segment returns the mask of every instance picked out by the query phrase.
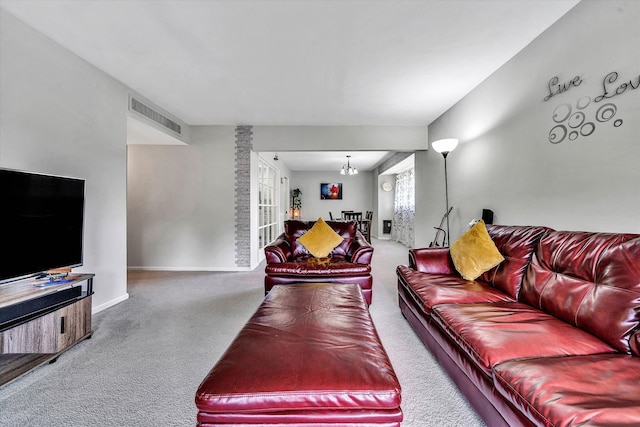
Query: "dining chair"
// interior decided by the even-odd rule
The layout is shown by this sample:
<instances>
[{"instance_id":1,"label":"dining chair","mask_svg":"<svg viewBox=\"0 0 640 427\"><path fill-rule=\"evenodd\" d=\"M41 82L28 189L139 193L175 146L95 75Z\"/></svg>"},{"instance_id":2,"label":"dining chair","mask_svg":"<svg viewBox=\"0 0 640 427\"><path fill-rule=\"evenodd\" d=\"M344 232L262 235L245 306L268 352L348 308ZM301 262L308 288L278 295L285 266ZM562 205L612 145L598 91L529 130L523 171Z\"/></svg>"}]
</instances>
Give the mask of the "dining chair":
<instances>
[{"instance_id":1,"label":"dining chair","mask_svg":"<svg viewBox=\"0 0 640 427\"><path fill-rule=\"evenodd\" d=\"M344 220L351 221L355 221L359 223L362 219L362 212L347 211L343 211L342 215Z\"/></svg>"},{"instance_id":2,"label":"dining chair","mask_svg":"<svg viewBox=\"0 0 640 427\"><path fill-rule=\"evenodd\" d=\"M367 242L371 243L371 229L373 217L373 211L366 211L364 218L359 222L359 230L364 236Z\"/></svg>"},{"instance_id":3,"label":"dining chair","mask_svg":"<svg viewBox=\"0 0 640 427\"><path fill-rule=\"evenodd\" d=\"M354 211L351 210L342 210L341 213L341 218L344 219L345 219L345 213L352 212Z\"/></svg>"},{"instance_id":4,"label":"dining chair","mask_svg":"<svg viewBox=\"0 0 640 427\"><path fill-rule=\"evenodd\" d=\"M371 243L371 227L372 221L369 219L365 218L359 222L359 230L363 235L365 238L367 242Z\"/></svg>"}]
</instances>

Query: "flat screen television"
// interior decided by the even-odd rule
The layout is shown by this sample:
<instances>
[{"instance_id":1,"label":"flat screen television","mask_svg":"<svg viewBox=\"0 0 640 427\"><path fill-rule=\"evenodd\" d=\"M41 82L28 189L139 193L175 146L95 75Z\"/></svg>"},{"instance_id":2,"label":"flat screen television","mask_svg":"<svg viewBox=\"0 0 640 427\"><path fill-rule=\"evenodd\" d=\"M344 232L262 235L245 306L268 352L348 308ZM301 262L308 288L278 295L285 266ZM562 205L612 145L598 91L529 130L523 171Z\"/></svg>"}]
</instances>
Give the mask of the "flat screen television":
<instances>
[{"instance_id":1,"label":"flat screen television","mask_svg":"<svg viewBox=\"0 0 640 427\"><path fill-rule=\"evenodd\" d=\"M0 244L2 248L2 255L0 259L0 283L41 274L56 268L81 266L83 262L83 234L85 181L81 179L55 176L4 169L0 169L0 199L2 203L0 210Z\"/></svg>"}]
</instances>

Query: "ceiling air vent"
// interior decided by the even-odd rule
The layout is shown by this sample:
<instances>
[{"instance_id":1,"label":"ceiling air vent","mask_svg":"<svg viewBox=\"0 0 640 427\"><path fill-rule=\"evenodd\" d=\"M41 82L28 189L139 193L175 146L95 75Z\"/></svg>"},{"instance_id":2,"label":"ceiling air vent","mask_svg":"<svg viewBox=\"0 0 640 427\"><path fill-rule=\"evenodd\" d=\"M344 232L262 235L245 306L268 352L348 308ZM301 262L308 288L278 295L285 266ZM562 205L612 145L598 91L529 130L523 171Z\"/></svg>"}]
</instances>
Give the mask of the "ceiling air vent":
<instances>
[{"instance_id":1,"label":"ceiling air vent","mask_svg":"<svg viewBox=\"0 0 640 427\"><path fill-rule=\"evenodd\" d=\"M135 111L153 121L170 130L176 134L181 135L181 126L177 123L158 112L136 99L131 96L131 102L130 106L131 110Z\"/></svg>"}]
</instances>

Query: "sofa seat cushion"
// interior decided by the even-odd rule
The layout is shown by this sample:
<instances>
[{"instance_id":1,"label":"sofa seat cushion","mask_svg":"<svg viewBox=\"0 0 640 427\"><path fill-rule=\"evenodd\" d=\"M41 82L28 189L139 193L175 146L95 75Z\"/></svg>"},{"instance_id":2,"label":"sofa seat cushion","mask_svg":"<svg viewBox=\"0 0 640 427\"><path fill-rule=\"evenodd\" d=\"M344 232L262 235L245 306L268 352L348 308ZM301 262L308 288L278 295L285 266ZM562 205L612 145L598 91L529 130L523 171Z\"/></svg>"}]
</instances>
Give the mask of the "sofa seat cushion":
<instances>
[{"instance_id":1,"label":"sofa seat cushion","mask_svg":"<svg viewBox=\"0 0 640 427\"><path fill-rule=\"evenodd\" d=\"M435 274L425 274L403 265L397 267L397 274L400 281L412 297L425 313L430 313L432 307L438 304L513 301L513 299L501 291L482 282L466 280L458 276Z\"/></svg>"},{"instance_id":2,"label":"sofa seat cushion","mask_svg":"<svg viewBox=\"0 0 640 427\"><path fill-rule=\"evenodd\" d=\"M612 347L591 335L577 328L529 306L518 302L499 302L497 303L449 304L432 307L432 317L459 347L462 352L490 377L493 366L504 361L521 358L578 355L583 355L615 352Z\"/></svg>"},{"instance_id":3,"label":"sofa seat cushion","mask_svg":"<svg viewBox=\"0 0 640 427\"><path fill-rule=\"evenodd\" d=\"M365 276L371 274L371 266L367 264L352 263L340 258L324 260L320 261L313 258L308 258L291 262L287 262L279 264L267 264L265 268L265 273L269 275L299 277L345 277L362 275Z\"/></svg>"},{"instance_id":4,"label":"sofa seat cushion","mask_svg":"<svg viewBox=\"0 0 640 427\"><path fill-rule=\"evenodd\" d=\"M494 367L496 388L507 400L540 425L557 426L636 426L640 426L640 358L620 354L532 359L500 363Z\"/></svg>"}]
</instances>

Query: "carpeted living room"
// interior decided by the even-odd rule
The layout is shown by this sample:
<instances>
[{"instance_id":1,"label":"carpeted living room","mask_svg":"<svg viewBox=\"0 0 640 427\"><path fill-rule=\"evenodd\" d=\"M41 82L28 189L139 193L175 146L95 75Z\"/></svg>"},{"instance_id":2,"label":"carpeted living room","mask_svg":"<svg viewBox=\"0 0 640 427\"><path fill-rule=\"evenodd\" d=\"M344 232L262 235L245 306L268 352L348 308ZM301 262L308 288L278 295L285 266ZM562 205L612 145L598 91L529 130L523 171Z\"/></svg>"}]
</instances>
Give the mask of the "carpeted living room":
<instances>
[{"instance_id":1,"label":"carpeted living room","mask_svg":"<svg viewBox=\"0 0 640 427\"><path fill-rule=\"evenodd\" d=\"M372 0L357 1L79 0L0 0L0 239L4 246L0 269L0 425L328 425L481 426L586 425L631 426L640 424L640 174L640 50L640 3L632 0Z\"/></svg>"}]
</instances>

